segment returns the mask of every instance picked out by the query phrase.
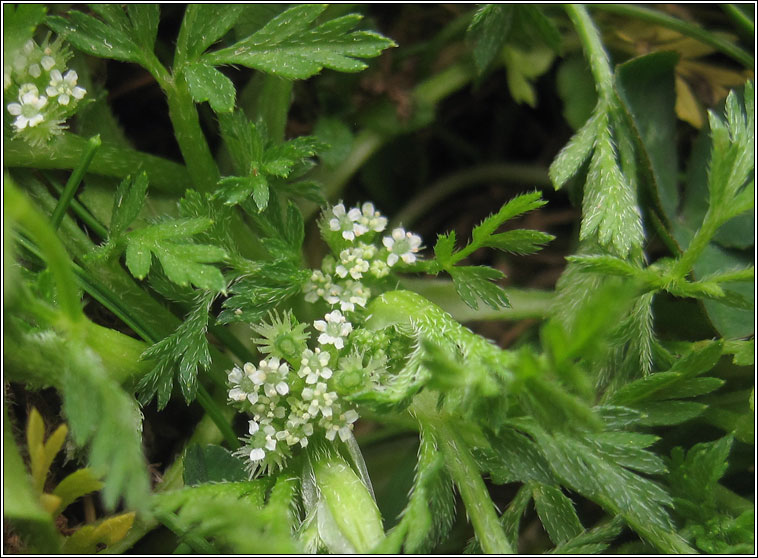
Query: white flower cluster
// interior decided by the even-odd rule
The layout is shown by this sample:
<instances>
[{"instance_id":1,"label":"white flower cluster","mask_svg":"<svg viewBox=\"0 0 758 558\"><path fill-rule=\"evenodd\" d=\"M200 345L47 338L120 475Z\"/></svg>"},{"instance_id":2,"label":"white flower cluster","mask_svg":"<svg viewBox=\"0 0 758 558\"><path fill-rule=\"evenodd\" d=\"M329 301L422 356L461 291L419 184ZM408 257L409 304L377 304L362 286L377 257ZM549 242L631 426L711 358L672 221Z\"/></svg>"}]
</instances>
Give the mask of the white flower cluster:
<instances>
[{"instance_id":1,"label":"white flower cluster","mask_svg":"<svg viewBox=\"0 0 758 558\"><path fill-rule=\"evenodd\" d=\"M304 287L306 301L315 302L322 299L332 306L338 306L342 312L355 312L357 307L364 307L371 296L371 290L360 281L365 277L379 279L387 276L391 268L400 261L409 264L415 262L422 243L420 236L397 227L381 239L381 244L376 245L377 233L385 232L387 220L369 201L347 210L342 202L324 211L320 224L323 235L333 248L338 245L340 250L334 250L339 260L327 255L320 270L314 270L310 279Z\"/></svg>"},{"instance_id":2,"label":"white flower cluster","mask_svg":"<svg viewBox=\"0 0 758 558\"><path fill-rule=\"evenodd\" d=\"M248 460L248 467L253 474L282 465L289 455L291 446L307 447L309 437L321 431L327 440L332 441L338 436L343 441L349 437L358 414L350 404L340 398L332 386L333 373L329 365L336 352L344 348L346 339L353 327L337 309L326 315L324 320L317 320L313 327L320 332L317 348L303 350L298 367L294 367L274 355L260 361L257 366L247 362L242 368L236 367L228 373L228 398L252 414L244 447L237 452Z\"/></svg>"},{"instance_id":3,"label":"white flower cluster","mask_svg":"<svg viewBox=\"0 0 758 558\"><path fill-rule=\"evenodd\" d=\"M19 50L6 54L4 68L4 96L13 100L6 105L7 112L14 118L12 125L17 135L34 145L41 145L57 134L61 133L64 121L76 112L79 102L86 94L86 90L77 84L78 76L77 71L66 68L66 62L70 55L62 48L60 40L40 46L35 41L30 39Z\"/></svg>"}]
</instances>

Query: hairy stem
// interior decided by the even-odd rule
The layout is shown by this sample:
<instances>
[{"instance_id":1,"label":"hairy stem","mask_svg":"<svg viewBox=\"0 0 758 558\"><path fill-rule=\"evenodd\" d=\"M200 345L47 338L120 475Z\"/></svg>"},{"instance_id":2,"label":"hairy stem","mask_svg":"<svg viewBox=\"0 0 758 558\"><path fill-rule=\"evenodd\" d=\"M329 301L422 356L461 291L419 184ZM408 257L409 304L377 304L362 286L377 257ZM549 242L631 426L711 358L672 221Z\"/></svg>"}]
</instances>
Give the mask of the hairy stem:
<instances>
[{"instance_id":1,"label":"hairy stem","mask_svg":"<svg viewBox=\"0 0 758 558\"><path fill-rule=\"evenodd\" d=\"M174 130L176 139L193 183L200 192L210 192L214 191L219 178L219 172L201 127L196 107L183 76L175 76L170 80L163 80L159 82L166 95L169 109L169 114Z\"/></svg>"},{"instance_id":2,"label":"hairy stem","mask_svg":"<svg viewBox=\"0 0 758 558\"><path fill-rule=\"evenodd\" d=\"M445 463L459 491L466 508L467 513L483 551L488 554L513 554L514 550L509 543L501 526L492 501L479 471L468 449L452 426L447 421L440 424L435 431L439 438L441 448L445 456Z\"/></svg>"},{"instance_id":3,"label":"hairy stem","mask_svg":"<svg viewBox=\"0 0 758 558\"><path fill-rule=\"evenodd\" d=\"M613 72L608 55L604 47L599 33L585 7L579 4L566 4L564 7L576 30L583 48L596 84L598 95L608 103L615 97Z\"/></svg>"}]
</instances>

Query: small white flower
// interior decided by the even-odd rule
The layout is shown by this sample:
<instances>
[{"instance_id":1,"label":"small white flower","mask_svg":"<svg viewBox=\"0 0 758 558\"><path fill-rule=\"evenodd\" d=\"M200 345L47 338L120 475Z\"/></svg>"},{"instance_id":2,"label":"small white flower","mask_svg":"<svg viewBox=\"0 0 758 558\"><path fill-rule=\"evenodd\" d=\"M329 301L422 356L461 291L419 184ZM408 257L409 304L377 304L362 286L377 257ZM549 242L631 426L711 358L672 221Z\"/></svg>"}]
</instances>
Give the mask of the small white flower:
<instances>
[{"instance_id":1,"label":"small white flower","mask_svg":"<svg viewBox=\"0 0 758 558\"><path fill-rule=\"evenodd\" d=\"M339 277L344 278L349 274L355 280L362 278L362 274L369 271L369 262L376 254L376 247L369 244L359 243L358 245L341 251L340 256L340 262L336 267L335 272Z\"/></svg>"},{"instance_id":2,"label":"small white flower","mask_svg":"<svg viewBox=\"0 0 758 558\"><path fill-rule=\"evenodd\" d=\"M243 378L243 373L241 369L235 366L227 375L229 383L239 385Z\"/></svg>"},{"instance_id":3,"label":"small white flower","mask_svg":"<svg viewBox=\"0 0 758 558\"><path fill-rule=\"evenodd\" d=\"M248 421L249 425L249 433L251 436L257 433L260 428L260 425L254 420L250 420Z\"/></svg>"},{"instance_id":4,"label":"small white flower","mask_svg":"<svg viewBox=\"0 0 758 558\"><path fill-rule=\"evenodd\" d=\"M317 341L323 345L328 344L332 344L338 349L344 348L344 338L348 336L352 330L352 323L346 322L345 318L339 310L335 310L325 315L325 320L315 320L314 325L315 330L322 332Z\"/></svg>"},{"instance_id":5,"label":"small white flower","mask_svg":"<svg viewBox=\"0 0 758 558\"><path fill-rule=\"evenodd\" d=\"M44 70L49 72L55 65L55 60L53 57L46 55L47 56L43 56L40 63Z\"/></svg>"},{"instance_id":6,"label":"small white flower","mask_svg":"<svg viewBox=\"0 0 758 558\"><path fill-rule=\"evenodd\" d=\"M260 461L264 459L265 457L265 451L261 448L256 448L252 449L249 455L250 460L254 462Z\"/></svg>"},{"instance_id":7,"label":"small white flower","mask_svg":"<svg viewBox=\"0 0 758 558\"><path fill-rule=\"evenodd\" d=\"M50 74L51 79L50 83L45 92L51 97L57 96L58 103L65 106L69 104L71 97L79 100L83 98L86 93L86 89L76 86L78 75L75 70L69 70L64 77L59 70L55 69Z\"/></svg>"},{"instance_id":8,"label":"small white flower","mask_svg":"<svg viewBox=\"0 0 758 558\"><path fill-rule=\"evenodd\" d=\"M376 259L371 262L370 267L370 272L373 276L377 278L381 278L386 276L390 273L390 268L386 261L380 259Z\"/></svg>"},{"instance_id":9,"label":"small white flower","mask_svg":"<svg viewBox=\"0 0 758 558\"><path fill-rule=\"evenodd\" d=\"M412 263L416 261L416 254L419 250L421 245L421 238L417 235L410 232L406 232L403 228L396 228L392 231L391 236L385 236L382 241L385 247L390 253L387 258L387 265L392 266L400 259L407 264Z\"/></svg>"},{"instance_id":10,"label":"small white flower","mask_svg":"<svg viewBox=\"0 0 758 558\"><path fill-rule=\"evenodd\" d=\"M325 417L331 417L333 413L332 406L337 398L336 392L328 392L327 384L323 382L319 382L313 387L307 387L303 389L302 394L303 400L309 402L308 412L310 416L315 417L320 413Z\"/></svg>"},{"instance_id":11,"label":"small white flower","mask_svg":"<svg viewBox=\"0 0 758 558\"><path fill-rule=\"evenodd\" d=\"M365 307L371 295L370 289L364 286L361 282L349 280L345 282L340 299L340 309L343 311L354 311L356 306Z\"/></svg>"},{"instance_id":12,"label":"small white flower","mask_svg":"<svg viewBox=\"0 0 758 558\"><path fill-rule=\"evenodd\" d=\"M341 231L342 237L347 240L353 241L357 237L367 232L368 228L359 222L362 215L361 210L356 207L346 211L344 203L340 203L331 208L332 217L328 219L329 228L333 231Z\"/></svg>"},{"instance_id":13,"label":"small white flower","mask_svg":"<svg viewBox=\"0 0 758 558\"><path fill-rule=\"evenodd\" d=\"M341 287L333 282L330 276L326 275L321 270L314 270L309 281L304 285L305 300L309 302L316 302L319 298L323 298L326 302L332 305L340 301L340 297Z\"/></svg>"},{"instance_id":14,"label":"small white flower","mask_svg":"<svg viewBox=\"0 0 758 558\"><path fill-rule=\"evenodd\" d=\"M329 441L333 441L338 433L343 442L348 439L353 428L353 424L359 417L358 413L354 410L351 409L337 416L323 421L322 425L326 430L325 436Z\"/></svg>"},{"instance_id":15,"label":"small white flower","mask_svg":"<svg viewBox=\"0 0 758 558\"><path fill-rule=\"evenodd\" d=\"M39 64L34 63L28 67L28 72L32 77L36 78L40 77L42 71L39 65Z\"/></svg>"},{"instance_id":16,"label":"small white flower","mask_svg":"<svg viewBox=\"0 0 758 558\"><path fill-rule=\"evenodd\" d=\"M228 392L228 396L230 400L237 401L244 401L247 397L247 393L239 388L233 388Z\"/></svg>"},{"instance_id":17,"label":"small white flower","mask_svg":"<svg viewBox=\"0 0 758 558\"><path fill-rule=\"evenodd\" d=\"M327 366L330 359L330 354L316 347L315 351L307 349L303 352L300 371L298 371L298 375L305 378L306 384L316 384L320 378L329 379L332 375L332 370Z\"/></svg>"},{"instance_id":18,"label":"small white flower","mask_svg":"<svg viewBox=\"0 0 758 558\"><path fill-rule=\"evenodd\" d=\"M366 227L369 230L376 232L381 232L386 228L387 222L387 217L382 216L380 212L375 210L374 205L370 202L364 202L361 208L362 214L359 219L359 223Z\"/></svg>"},{"instance_id":19,"label":"small white flower","mask_svg":"<svg viewBox=\"0 0 758 558\"><path fill-rule=\"evenodd\" d=\"M19 131L27 127L34 127L43 122L44 118L40 111L47 103L47 98L39 95L33 91L28 91L19 97L20 103L12 103L8 104L7 109L10 114L17 117L13 124Z\"/></svg>"}]
</instances>

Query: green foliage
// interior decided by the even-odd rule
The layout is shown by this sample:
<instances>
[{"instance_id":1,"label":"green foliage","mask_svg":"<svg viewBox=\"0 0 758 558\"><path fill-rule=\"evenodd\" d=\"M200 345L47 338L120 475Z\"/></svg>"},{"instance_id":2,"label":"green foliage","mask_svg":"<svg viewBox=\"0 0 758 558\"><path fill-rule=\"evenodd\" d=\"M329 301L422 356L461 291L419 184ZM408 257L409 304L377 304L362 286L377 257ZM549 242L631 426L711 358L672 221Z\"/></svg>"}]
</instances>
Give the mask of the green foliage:
<instances>
[{"instance_id":1,"label":"green foliage","mask_svg":"<svg viewBox=\"0 0 758 558\"><path fill-rule=\"evenodd\" d=\"M713 48L744 64L752 59L730 36L711 32L713 8L681 9L682 19L654 9L609 5L432 7L404 6L388 11L344 5L189 5L178 10L152 5L95 4L83 7L3 6L7 113L32 115L38 103L72 120L7 119L4 131L4 359L8 383L4 413L4 513L9 551L52 553L161 552L216 554L534 552L557 553L750 553L754 550L754 496L743 488L754 441L754 238L754 86L738 70L717 68ZM72 502L100 491L105 510L124 509L63 536L53 518L72 521ZM66 82L86 87L89 103L67 103L46 88L71 55L67 44L79 51ZM508 193L553 182L550 207L537 191L515 194L501 208L483 208L491 194L464 189L481 184ZM132 100L141 95L160 111L149 92L163 93L173 136ZM38 413L10 405L16 400L62 414L69 426L48 433ZM138 146L178 148L183 162L172 162L129 147ZM139 64L144 70L115 80L123 65L95 64L92 56ZM364 69L394 43L371 27L393 29L403 46ZM560 112L575 132L549 166L542 168L566 129ZM676 118L701 113L703 128L697 135ZM749 20L727 6L749 48ZM26 420L26 450L19 452L13 422ZM20 128L47 136L36 146L21 141ZM42 23L59 36L36 44ZM405 273L441 274L449 279L406 279ZM499 86L514 103L489 103ZM530 224L566 237L535 258L555 237ZM490 134L469 135L485 117ZM543 162L527 168L502 156ZM375 201L344 209L368 193ZM405 232L409 224L437 239ZM95 154L87 138L104 138ZM474 331L487 331L504 349ZM285 455L287 468L269 466ZM467 214L489 216L474 225Z\"/></svg>"},{"instance_id":2,"label":"green foliage","mask_svg":"<svg viewBox=\"0 0 758 558\"><path fill-rule=\"evenodd\" d=\"M232 114L220 116L221 131L229 149L236 171L240 175L222 178L215 196L228 205L238 205L252 197L259 213L268 207L270 188L283 189L282 179L299 177L309 166L310 158L324 147L314 136L303 136L281 143L273 143L268 141L265 125L261 121L257 126L247 120L240 110ZM290 187L297 188L297 184Z\"/></svg>"},{"instance_id":3,"label":"green foliage","mask_svg":"<svg viewBox=\"0 0 758 558\"><path fill-rule=\"evenodd\" d=\"M208 327L210 307L216 295L210 290L198 296L193 308L177 329L170 335L157 342L143 353L143 358L155 361L155 367L138 382L137 389L140 394L140 401L144 404L157 396L158 407L162 409L169 400L173 386L173 378L176 376L183 395L187 402L194 400L197 392L198 372L200 368L207 369L211 363L211 359L208 342L205 335Z\"/></svg>"},{"instance_id":4,"label":"green foliage","mask_svg":"<svg viewBox=\"0 0 758 558\"><path fill-rule=\"evenodd\" d=\"M210 445L202 446L196 444L188 447L185 453L183 464L184 465L183 476L185 486L194 486L212 482L239 482L246 481L248 476L241 461L232 455L229 451L218 445Z\"/></svg>"},{"instance_id":5,"label":"green foliage","mask_svg":"<svg viewBox=\"0 0 758 558\"><path fill-rule=\"evenodd\" d=\"M379 55L381 51L395 45L392 41L374 32L366 31L350 31L360 22L361 16L352 14L333 19L314 26L314 22L325 11L326 5L300 5L291 8L276 16L260 29L251 35L226 48L206 53L201 59L210 64L238 64L289 79L305 79L327 68L343 72L359 72L368 66L358 58L370 58Z\"/></svg>"},{"instance_id":6,"label":"green foliage","mask_svg":"<svg viewBox=\"0 0 758 558\"><path fill-rule=\"evenodd\" d=\"M495 232L502 224L509 220L541 207L546 203L537 192L516 196L504 205L498 212L489 216L473 229L471 242L462 249L455 251L456 238L454 231L439 236L434 247L435 261L418 264L422 269L435 273L443 270L450 274L457 293L468 306L476 310L480 300L494 309L511 306L503 289L493 281L504 278L504 274L492 268L481 266L454 266L461 260L480 248L488 247L520 255L533 253L540 250L541 246L554 239L552 235L538 231L520 229L499 233Z\"/></svg>"}]
</instances>

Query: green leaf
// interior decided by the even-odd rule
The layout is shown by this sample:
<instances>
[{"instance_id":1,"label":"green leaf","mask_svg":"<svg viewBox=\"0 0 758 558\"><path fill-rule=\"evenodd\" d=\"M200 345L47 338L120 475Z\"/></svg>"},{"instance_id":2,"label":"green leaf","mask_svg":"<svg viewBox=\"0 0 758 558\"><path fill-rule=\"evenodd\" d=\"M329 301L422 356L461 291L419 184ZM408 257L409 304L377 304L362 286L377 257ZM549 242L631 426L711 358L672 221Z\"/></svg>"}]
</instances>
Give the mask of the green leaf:
<instances>
[{"instance_id":1,"label":"green leaf","mask_svg":"<svg viewBox=\"0 0 758 558\"><path fill-rule=\"evenodd\" d=\"M493 248L519 255L526 255L535 253L542 249L544 245L553 240L554 236L540 231L525 229L518 229L492 235L484 242L484 246Z\"/></svg>"},{"instance_id":2,"label":"green leaf","mask_svg":"<svg viewBox=\"0 0 758 558\"><path fill-rule=\"evenodd\" d=\"M183 461L184 469L184 486L192 486L210 482L238 482L248 480L248 475L241 460L222 447L217 445L200 446L199 444L193 444L187 448Z\"/></svg>"},{"instance_id":3,"label":"green leaf","mask_svg":"<svg viewBox=\"0 0 758 558\"><path fill-rule=\"evenodd\" d=\"M502 49L507 40L511 25L513 14L513 6L494 4L486 4L478 9L475 13L467 30L466 37L469 42L473 43L473 49L474 61L479 75L483 74Z\"/></svg>"},{"instance_id":4,"label":"green leaf","mask_svg":"<svg viewBox=\"0 0 758 558\"><path fill-rule=\"evenodd\" d=\"M510 303L504 290L493 282L504 277L503 273L492 268L481 266L457 266L449 269L456 291L463 301L470 307L476 310L480 300L492 308L509 307Z\"/></svg>"},{"instance_id":5,"label":"green leaf","mask_svg":"<svg viewBox=\"0 0 758 558\"><path fill-rule=\"evenodd\" d=\"M508 87L514 101L528 104L531 108L536 108L537 98L536 90L533 83L540 76L549 70L555 57L554 51L542 45L534 46L528 50L515 46L507 45L503 51L503 58L506 66Z\"/></svg>"},{"instance_id":6,"label":"green leaf","mask_svg":"<svg viewBox=\"0 0 758 558\"><path fill-rule=\"evenodd\" d=\"M269 186L266 177L262 174L243 177L234 176L222 178L218 183L220 187L214 195L214 198L222 199L225 205L237 205L251 198L251 196L259 211L263 210L268 206L269 190Z\"/></svg>"},{"instance_id":7,"label":"green leaf","mask_svg":"<svg viewBox=\"0 0 758 558\"><path fill-rule=\"evenodd\" d=\"M184 69L184 76L194 101L198 103L208 101L214 112L233 112L236 96L236 90L231 80L214 67L198 62L187 65Z\"/></svg>"},{"instance_id":8,"label":"green leaf","mask_svg":"<svg viewBox=\"0 0 758 558\"><path fill-rule=\"evenodd\" d=\"M139 63L143 57L139 48L124 30L107 24L80 11L73 10L68 13L69 20L58 16L48 16L45 21L48 26L81 51L94 56Z\"/></svg>"},{"instance_id":9,"label":"green leaf","mask_svg":"<svg viewBox=\"0 0 758 558\"><path fill-rule=\"evenodd\" d=\"M700 513L706 516L713 511L715 505L714 494L719 481L727 470L727 460L734 440L732 435L728 435L720 439L710 442L697 444L688 450L685 456L681 448L675 448L672 452L669 480L673 493L677 496L702 506Z\"/></svg>"},{"instance_id":10,"label":"green leaf","mask_svg":"<svg viewBox=\"0 0 758 558\"><path fill-rule=\"evenodd\" d=\"M154 47L157 34L160 17L160 6L157 4L135 4L127 4L127 11L136 41L145 50L152 52Z\"/></svg>"},{"instance_id":11,"label":"green leaf","mask_svg":"<svg viewBox=\"0 0 758 558\"><path fill-rule=\"evenodd\" d=\"M452 264L450 263L455 247L456 238L455 231L451 231L447 233L438 235L436 245L435 243L434 250L435 256L441 267L445 268Z\"/></svg>"},{"instance_id":12,"label":"green leaf","mask_svg":"<svg viewBox=\"0 0 758 558\"><path fill-rule=\"evenodd\" d=\"M37 494L32 487L27 471L15 442L11 422L8 416L8 405L3 405L3 514L17 529L27 537L30 544L30 550L41 553L53 553L58 551L60 546L60 538L51 516L41 505Z\"/></svg>"},{"instance_id":13,"label":"green leaf","mask_svg":"<svg viewBox=\"0 0 758 558\"><path fill-rule=\"evenodd\" d=\"M33 37L36 27L44 20L47 8L44 4L3 4L3 50L6 56L10 56L17 50L22 48L27 41Z\"/></svg>"},{"instance_id":14,"label":"green leaf","mask_svg":"<svg viewBox=\"0 0 758 558\"><path fill-rule=\"evenodd\" d=\"M747 309L736 308L715 300L705 300L703 303L709 318L716 329L724 338L731 339L745 337L754 333L754 311ZM746 266L750 261L731 251L723 250L712 243L707 246L694 266L695 275L699 277L705 277L731 269ZM735 292L750 304L754 305L755 293L753 282L744 281L731 283L728 289Z\"/></svg>"},{"instance_id":15,"label":"green leaf","mask_svg":"<svg viewBox=\"0 0 758 558\"><path fill-rule=\"evenodd\" d=\"M166 221L136 230L127 235L126 264L132 274L141 279L145 277L149 271L152 263L152 255L156 256L160 262L167 277L172 281L180 285L193 284L200 288L217 291L225 291L226 283L219 269L207 264L223 260L227 255L226 251L219 247L207 245L174 242L174 240L184 239L207 229L213 224L208 218L190 218Z\"/></svg>"},{"instance_id":16,"label":"green leaf","mask_svg":"<svg viewBox=\"0 0 758 558\"><path fill-rule=\"evenodd\" d=\"M520 522L532 497L532 491L528 485L524 485L518 491L501 518L501 523L508 539L514 549L518 548L519 532Z\"/></svg>"},{"instance_id":17,"label":"green leaf","mask_svg":"<svg viewBox=\"0 0 758 558\"><path fill-rule=\"evenodd\" d=\"M232 284L229 290L230 295L222 304L223 309L218 318L219 323L224 324L239 321L258 322L266 315L268 311L300 292L302 285L309 277L310 273L295 266L292 262L284 260L263 264L257 272L252 273Z\"/></svg>"},{"instance_id":18,"label":"green leaf","mask_svg":"<svg viewBox=\"0 0 758 558\"><path fill-rule=\"evenodd\" d=\"M599 131L604 122L600 115L600 111L596 109L595 113L589 118L562 149L550 166L549 172L550 178L556 190L564 186L579 170L592 154Z\"/></svg>"},{"instance_id":19,"label":"green leaf","mask_svg":"<svg viewBox=\"0 0 758 558\"><path fill-rule=\"evenodd\" d=\"M494 233L497 228L505 222L515 217L534 210L544 206L547 202L541 198L541 192L531 192L517 196L510 200L496 213L486 218L477 226L472 230L472 239L474 243L484 242Z\"/></svg>"},{"instance_id":20,"label":"green leaf","mask_svg":"<svg viewBox=\"0 0 758 558\"><path fill-rule=\"evenodd\" d=\"M577 554L584 555L604 553L612 541L621 534L623 527L623 520L618 516L611 520L603 523L590 530L584 531L575 537L559 545L550 552L553 554Z\"/></svg>"},{"instance_id":21,"label":"green leaf","mask_svg":"<svg viewBox=\"0 0 758 558\"><path fill-rule=\"evenodd\" d=\"M536 509L542 523L552 542L557 545L565 542L583 532L583 527L577 515L572 502L558 487L540 483L535 483L532 487L532 493Z\"/></svg>"},{"instance_id":22,"label":"green leaf","mask_svg":"<svg viewBox=\"0 0 758 558\"><path fill-rule=\"evenodd\" d=\"M613 275L625 277L634 277L640 275L643 271L630 263L618 257L607 255L573 255L565 258L582 271L607 275Z\"/></svg>"},{"instance_id":23,"label":"green leaf","mask_svg":"<svg viewBox=\"0 0 758 558\"><path fill-rule=\"evenodd\" d=\"M653 435L630 432L605 432L594 434L589 440L601 454L623 467L652 475L667 473L667 469L661 458L654 453L645 449L657 441L659 437Z\"/></svg>"},{"instance_id":24,"label":"green leaf","mask_svg":"<svg viewBox=\"0 0 758 558\"><path fill-rule=\"evenodd\" d=\"M667 401L663 402L653 402L635 405L635 408L645 414L640 423L647 426L663 426L680 424L696 417L702 414L707 409L707 405L699 403L687 401Z\"/></svg>"},{"instance_id":25,"label":"green leaf","mask_svg":"<svg viewBox=\"0 0 758 558\"><path fill-rule=\"evenodd\" d=\"M549 467L532 440L513 429L505 428L494 434L489 434L490 449L476 449L474 453L480 468L490 475L492 482L499 484L505 484L515 482L522 482L527 483L532 481L544 484L555 484L555 479Z\"/></svg>"},{"instance_id":26,"label":"green leaf","mask_svg":"<svg viewBox=\"0 0 758 558\"><path fill-rule=\"evenodd\" d=\"M148 187L148 178L146 172L141 172L133 178L130 176L126 177L119 185L114 196L112 214L109 231L109 239L117 239L121 237L128 227L137 217L144 203Z\"/></svg>"},{"instance_id":27,"label":"green leaf","mask_svg":"<svg viewBox=\"0 0 758 558\"><path fill-rule=\"evenodd\" d=\"M238 64L290 79L305 79L326 68L346 72L359 72L368 66L357 58L377 57L385 49L395 44L377 33L366 31L349 31L360 21L361 16L353 14L340 17L313 27L314 20L324 11L325 5L306 5L295 6L276 16L257 32L227 48L206 54L201 58L210 64Z\"/></svg>"},{"instance_id":28,"label":"green leaf","mask_svg":"<svg viewBox=\"0 0 758 558\"><path fill-rule=\"evenodd\" d=\"M601 246L612 249L618 256L627 257L632 250L642 248L643 235L640 211L636 203L634 191L618 165L615 150L607 123L607 115L600 119L599 130L585 185L580 236L581 241L596 237Z\"/></svg>"},{"instance_id":29,"label":"green leaf","mask_svg":"<svg viewBox=\"0 0 758 558\"><path fill-rule=\"evenodd\" d=\"M93 554L116 543L124 538L133 525L136 514L133 511L108 518L94 525L85 525L81 527L72 535L66 539L62 552L68 554Z\"/></svg>"},{"instance_id":30,"label":"green leaf","mask_svg":"<svg viewBox=\"0 0 758 558\"><path fill-rule=\"evenodd\" d=\"M108 374L97 355L88 347L78 343L69 343L64 347L68 354L62 382L63 406L74 442L80 447L89 442L89 465L95 474L104 474L103 500L107 508L113 509L121 497L131 509L144 510L148 502L149 482L145 460L142 451L141 429L139 408L133 398L125 393L122 389Z\"/></svg>"},{"instance_id":31,"label":"green leaf","mask_svg":"<svg viewBox=\"0 0 758 558\"><path fill-rule=\"evenodd\" d=\"M193 62L209 47L228 32L237 21L245 6L240 4L191 4L187 6L177 42L177 51L186 51L185 58Z\"/></svg>"},{"instance_id":32,"label":"green leaf","mask_svg":"<svg viewBox=\"0 0 758 558\"><path fill-rule=\"evenodd\" d=\"M207 369L212 363L206 334L208 326L210 307L216 296L213 291L204 291L197 296L194 306L185 319L173 333L148 348L142 355L142 359L156 359L156 364L152 371L141 378L137 386L141 401L144 405L157 395L159 409L163 409L170 397L174 377L178 371L178 380L185 400L189 403L196 397L197 383L197 376L199 368Z\"/></svg>"},{"instance_id":33,"label":"green leaf","mask_svg":"<svg viewBox=\"0 0 758 558\"><path fill-rule=\"evenodd\" d=\"M396 529L405 531L404 552L413 554L430 552L447 534L452 524L455 513L453 487L452 483L445 469L442 455L437 450L436 438L427 428L422 429L418 461L412 489L407 505L402 513L402 517Z\"/></svg>"},{"instance_id":34,"label":"green leaf","mask_svg":"<svg viewBox=\"0 0 758 558\"><path fill-rule=\"evenodd\" d=\"M53 517L56 517L66 508L80 497L92 492L99 491L104 486L101 480L95 475L91 469L84 468L76 471L65 477L56 487L53 491L53 494L61 499L59 506L53 513Z\"/></svg>"},{"instance_id":35,"label":"green leaf","mask_svg":"<svg viewBox=\"0 0 758 558\"><path fill-rule=\"evenodd\" d=\"M649 187L653 195L659 199L667 219L671 220L675 219L679 200L677 170L676 130L674 74L674 68L679 58L678 53L671 51L664 51L639 57L617 66L615 84L620 97L632 121L638 146L638 154L644 169L651 174L653 180Z\"/></svg>"}]
</instances>

